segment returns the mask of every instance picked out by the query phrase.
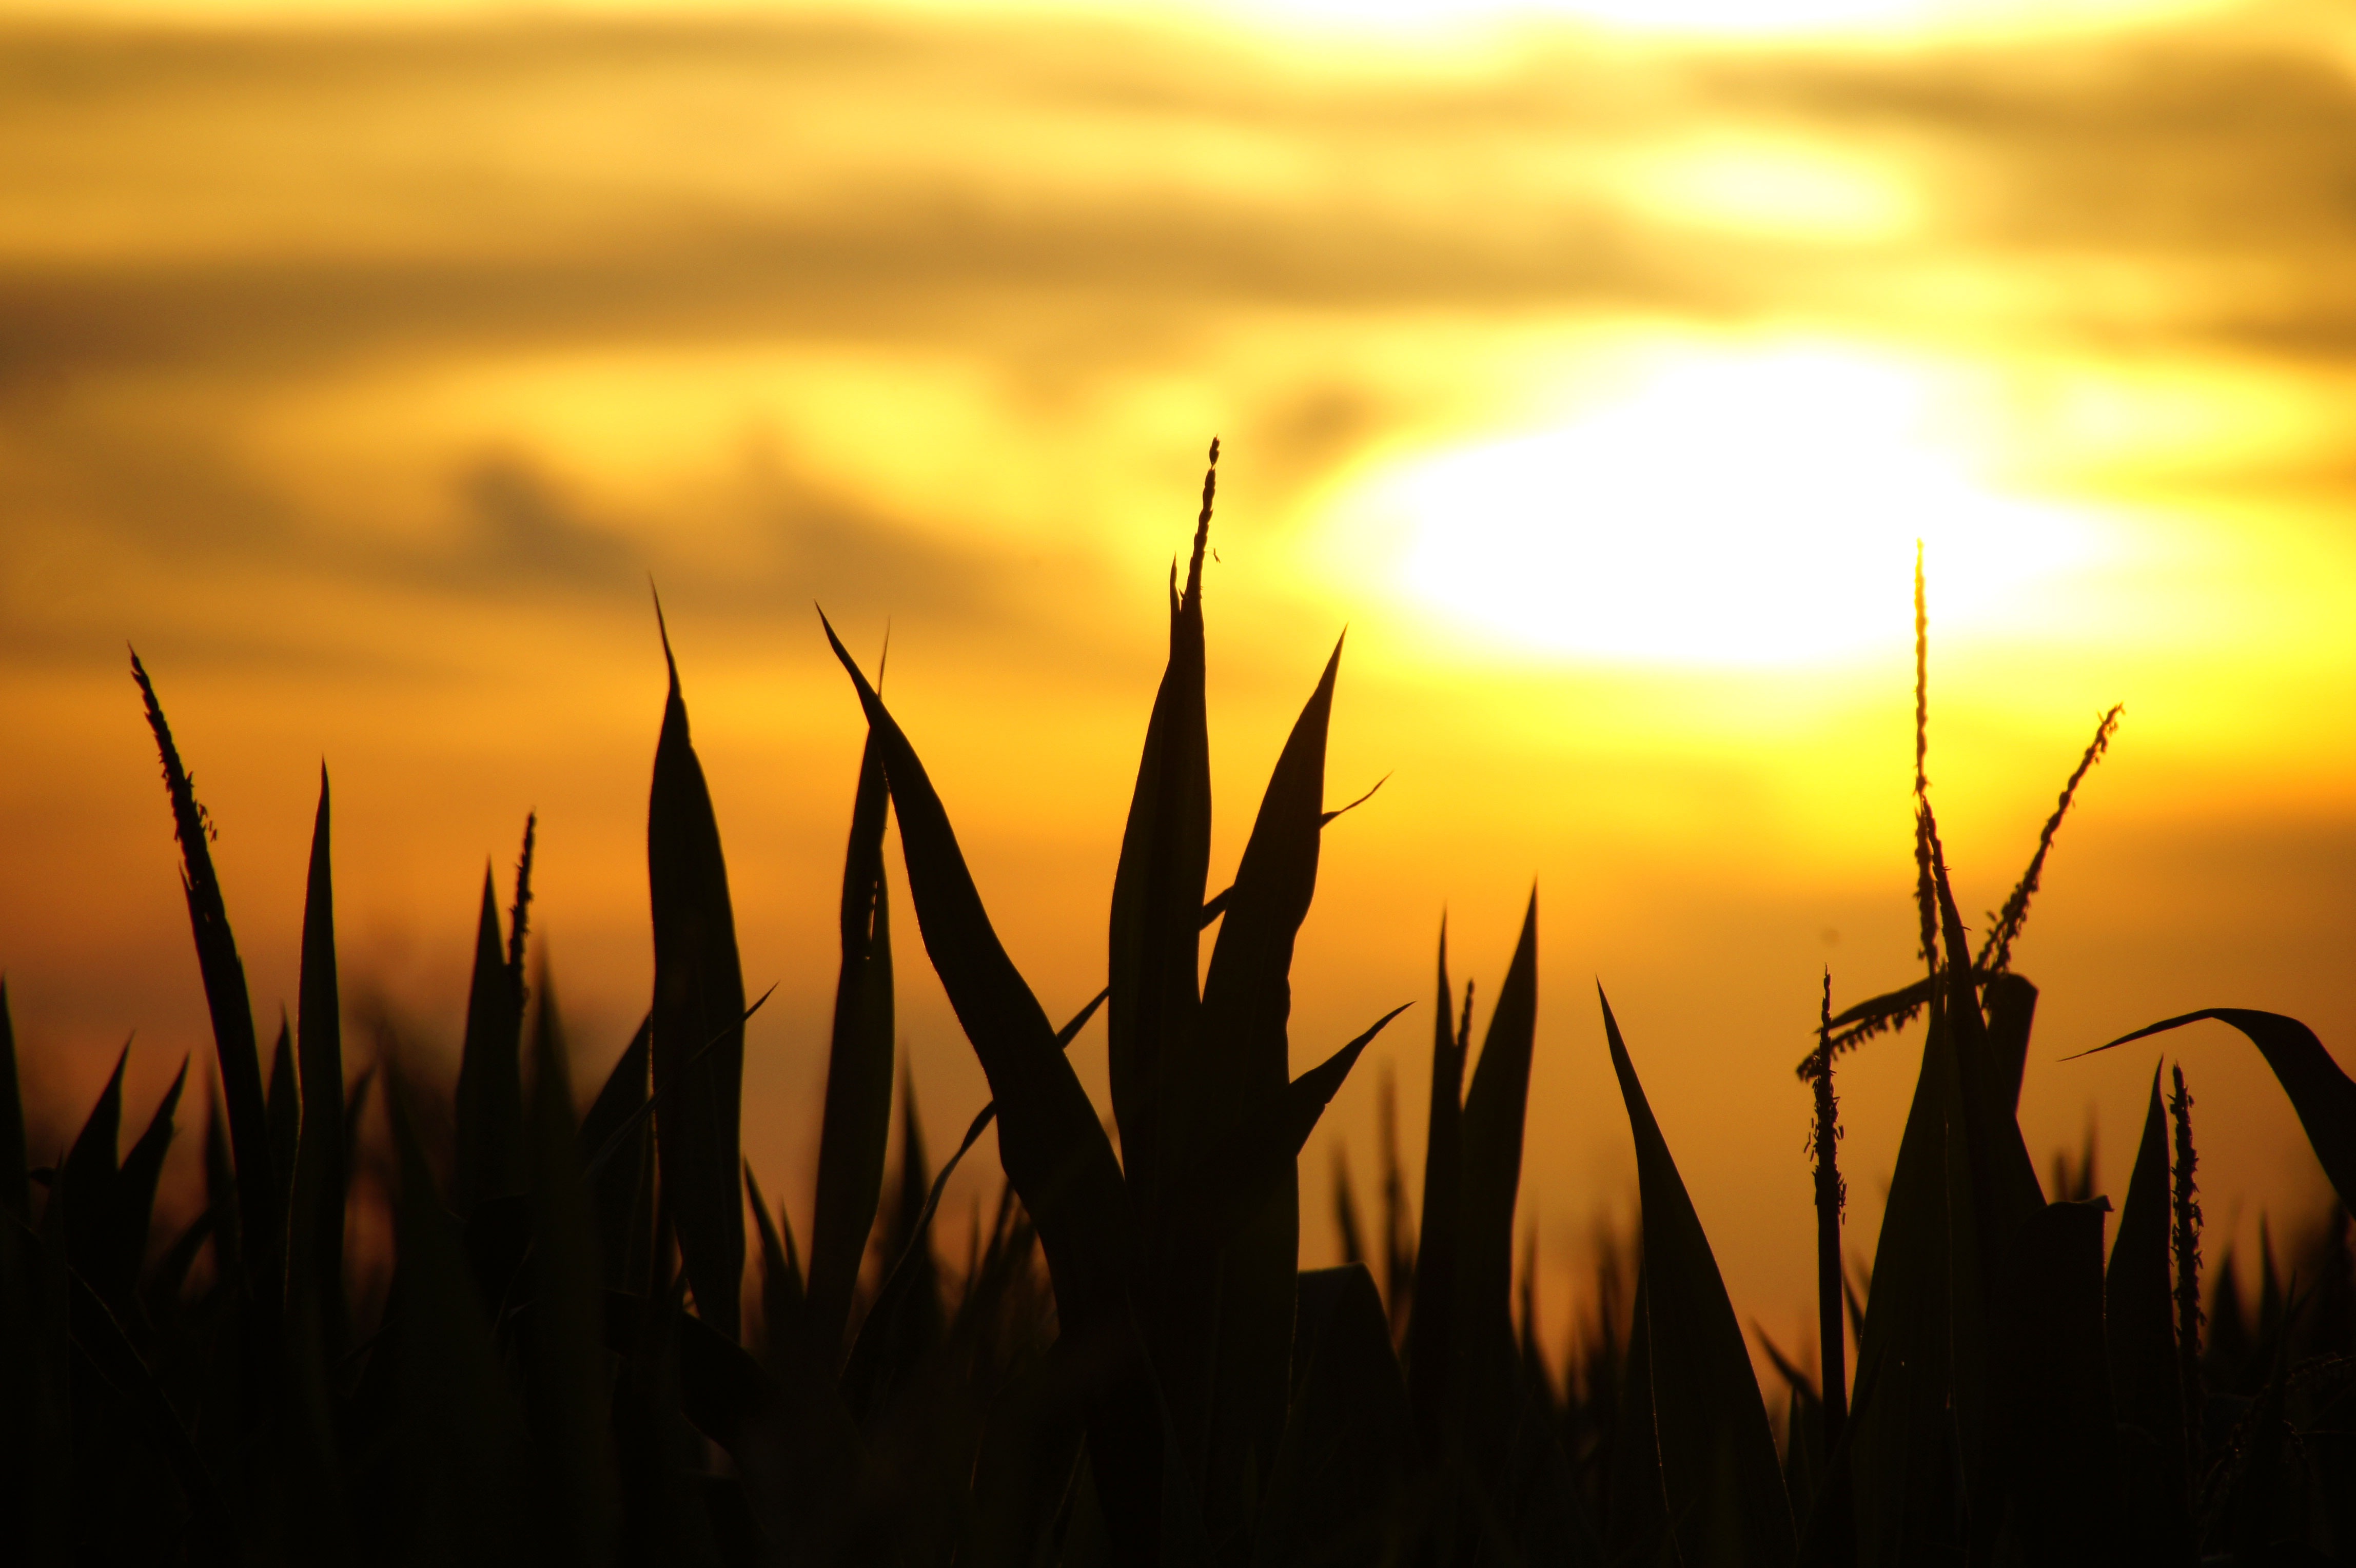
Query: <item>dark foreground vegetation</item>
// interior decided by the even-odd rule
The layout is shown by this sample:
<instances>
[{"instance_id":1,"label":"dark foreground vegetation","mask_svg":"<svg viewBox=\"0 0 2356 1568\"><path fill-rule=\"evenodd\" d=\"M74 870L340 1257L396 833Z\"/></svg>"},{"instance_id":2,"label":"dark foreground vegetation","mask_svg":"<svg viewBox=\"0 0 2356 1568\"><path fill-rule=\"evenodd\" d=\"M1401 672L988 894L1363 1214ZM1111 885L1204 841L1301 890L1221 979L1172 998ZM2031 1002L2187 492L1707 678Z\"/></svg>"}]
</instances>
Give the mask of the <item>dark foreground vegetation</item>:
<instances>
[{"instance_id":1,"label":"dark foreground vegetation","mask_svg":"<svg viewBox=\"0 0 2356 1568\"><path fill-rule=\"evenodd\" d=\"M1231 886L1211 893L1201 571L1212 494L1208 479L1113 886L1107 990L1058 1028L1001 947L917 751L837 640L868 723L841 886L841 959L813 1219L805 1239L767 1204L737 1149L745 998L720 842L674 667L656 753L648 830L656 983L650 1013L582 1115L551 978L525 975L530 830L505 921L487 881L455 1087L405 1077L396 1051L348 1076L334 940L328 793L321 782L294 1019L265 1062L199 808L152 685L134 660L164 768L218 1055L200 1212L171 1238L150 1231L187 1069L122 1154L121 1066L70 1149L28 1152L0 1000L0 1558L11 1563L1621 1564L2262 1563L2356 1560L2356 1440L2348 1430L2356 1315L2343 1208L2286 1271L2268 1249L2254 1321L2227 1256L2203 1309L2190 1096L2158 1076L2122 1205L2093 1195L2091 1158L2042 1187L2015 1122L2037 993L2009 962L2057 825L2112 731L2107 714L2008 905L1969 945L1917 760L1922 979L1833 1016L1800 1072L1815 1090L1821 1380L1770 1347L1785 1385L1772 1421L1717 1265L1607 1001L1601 1020L1635 1142L1643 1218L1623 1263L1607 1256L1574 1364L1553 1375L1515 1297L1515 1212L1537 996L1535 898L1473 1051L1474 995L1438 969L1420 1204L1389 1155L1370 1244L1345 1181L1336 1215L1352 1262L1298 1272L1298 1153L1383 1018L1298 1079L1288 1078L1289 964L1317 875L1335 650L1281 751ZM937 1176L905 1092L900 1165L886 1171L894 1098L893 953L883 863L886 811L895 813L921 939L995 1095ZM1869 1279L1843 1271L1835 1066L1842 1050L1919 1017L1922 1062ZM2356 1088L2295 1020L2226 1009L2280 1078L2341 1198L2356 1191ZM1006 1182L952 1271L934 1232L942 1184L993 1119ZM1103 1006L1119 1154L1063 1050ZM390 1207L390 1265L374 1267L345 1230L371 1202ZM372 1092L390 1128L390 1180L372 1181L359 1130Z\"/></svg>"}]
</instances>

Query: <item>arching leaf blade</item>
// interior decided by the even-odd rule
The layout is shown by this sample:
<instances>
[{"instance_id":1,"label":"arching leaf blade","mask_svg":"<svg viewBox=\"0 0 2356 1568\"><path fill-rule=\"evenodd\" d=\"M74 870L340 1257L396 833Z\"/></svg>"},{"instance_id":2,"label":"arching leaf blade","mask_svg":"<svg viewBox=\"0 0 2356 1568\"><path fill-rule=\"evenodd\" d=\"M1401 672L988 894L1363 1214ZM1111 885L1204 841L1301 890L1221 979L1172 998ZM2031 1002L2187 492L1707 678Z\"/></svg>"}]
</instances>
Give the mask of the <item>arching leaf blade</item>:
<instances>
[{"instance_id":1,"label":"arching leaf blade","mask_svg":"<svg viewBox=\"0 0 2356 1568\"><path fill-rule=\"evenodd\" d=\"M891 1112L894 1047L892 962L882 845L889 800L881 748L872 730L862 749L843 872L840 910L841 962L833 1017L813 1212L804 1319L811 1352L819 1364L831 1369L841 1353L846 1322L877 1211L884 1178Z\"/></svg>"},{"instance_id":2,"label":"arching leaf blade","mask_svg":"<svg viewBox=\"0 0 2356 1568\"><path fill-rule=\"evenodd\" d=\"M1770 1568L1793 1562L1795 1544L1788 1498L1749 1352L1704 1231L1639 1082L1608 1002L1602 1002L1607 1041L1634 1138L1639 1178L1654 1412L1667 1514L1682 1562L1694 1567Z\"/></svg>"},{"instance_id":3,"label":"arching leaf blade","mask_svg":"<svg viewBox=\"0 0 2356 1568\"><path fill-rule=\"evenodd\" d=\"M2230 1024L2256 1045L2289 1098L2320 1164L2342 1203L2356 1208L2356 1083L2340 1069L2310 1028L2293 1017L2269 1012L2239 1008L2211 1008L2164 1019L2094 1048L2104 1050L2208 1019Z\"/></svg>"}]
</instances>

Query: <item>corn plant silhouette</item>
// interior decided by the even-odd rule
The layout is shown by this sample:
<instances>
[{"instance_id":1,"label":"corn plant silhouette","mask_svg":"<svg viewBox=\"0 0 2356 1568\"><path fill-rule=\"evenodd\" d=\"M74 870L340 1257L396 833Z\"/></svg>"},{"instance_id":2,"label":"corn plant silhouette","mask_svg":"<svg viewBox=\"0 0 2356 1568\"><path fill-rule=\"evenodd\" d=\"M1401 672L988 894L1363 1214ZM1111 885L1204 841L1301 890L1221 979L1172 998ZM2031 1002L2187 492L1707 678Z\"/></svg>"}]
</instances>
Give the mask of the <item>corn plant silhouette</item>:
<instances>
[{"instance_id":1,"label":"corn plant silhouette","mask_svg":"<svg viewBox=\"0 0 2356 1568\"><path fill-rule=\"evenodd\" d=\"M2108 1260L2092 1150L2042 1187L2018 1126L2038 991L2010 965L2058 832L2118 723L2106 713L1976 952L1961 921L1929 781L1928 610L1918 557L1914 853L1922 974L1836 1014L1824 975L1807 1081L1817 1241L1817 1370L1761 1340L1787 1392L1771 1415L1715 1257L1619 1020L1599 990L1601 1034L1633 1134L1642 1217L1600 1254L1574 1359L1558 1380L1545 1363L1526 1249L1515 1291L1518 1187L1537 1034L1538 900L1533 891L1474 1052L1475 987L1456 989L1440 938L1420 1197L1410 1189L1386 1079L1380 1200L1370 1232L1336 1154L1342 1267L1300 1270L1298 1156L1388 1015L1292 1078L1290 969L1331 822L1323 778L1341 651L1329 658L1277 758L1232 882L1212 894L1203 575L1216 484L1215 442L1183 574L1170 574L1168 661L1148 717L1105 930L1106 985L1058 1028L1006 953L916 745L821 616L865 719L839 898L839 961L813 1207L806 1236L766 1197L739 1145L746 1001L721 838L668 628L647 835L655 982L646 1018L578 1114L568 1033L547 959L527 976L535 822L528 817L506 915L487 870L456 1081L427 1082L391 1039L354 1075L337 975L330 789L323 769L306 883L297 1005L265 1067L205 814L145 668L132 668L158 750L213 1033L200 1209L173 1236L155 1234L157 1183L187 1090L187 1063L123 1153L123 1059L67 1149L28 1149L5 984L0 982L0 1531L9 1563L787 1564L1879 1564L2345 1561L2355 1549L2356 1283L2344 1203L2356 1178L2356 1090L2310 1030L2280 1014L2222 1008L2161 1021L2112 1045L2215 1018L2250 1037L2287 1093L2343 1206L2278 1259L2268 1231L2253 1316L2228 1251L2203 1309L2191 1104L2180 1063L2165 1105L2157 1071ZM991 1091L935 1171L911 1086L899 1090L884 829L895 819L921 943ZM1843 1262L1838 1059L1920 1019L1922 1054L1868 1279ZM948 1180L994 1124L1004 1184L953 1266L934 1238ZM1065 1051L1104 1012L1119 1153ZM388 1204L390 1276L372 1273L345 1217Z\"/></svg>"}]
</instances>

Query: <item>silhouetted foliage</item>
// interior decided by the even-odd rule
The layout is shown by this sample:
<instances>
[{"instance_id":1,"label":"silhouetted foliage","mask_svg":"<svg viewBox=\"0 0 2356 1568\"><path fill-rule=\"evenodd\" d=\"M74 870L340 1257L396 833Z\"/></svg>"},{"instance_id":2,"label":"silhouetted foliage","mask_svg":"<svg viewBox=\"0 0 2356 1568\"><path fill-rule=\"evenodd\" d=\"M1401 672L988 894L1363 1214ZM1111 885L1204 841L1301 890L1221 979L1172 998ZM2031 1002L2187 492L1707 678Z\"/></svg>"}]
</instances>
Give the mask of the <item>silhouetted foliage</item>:
<instances>
[{"instance_id":1,"label":"silhouetted foliage","mask_svg":"<svg viewBox=\"0 0 2356 1568\"><path fill-rule=\"evenodd\" d=\"M390 1043L351 1076L336 967L329 793L323 770L302 923L300 999L266 1077L204 815L145 670L133 666L160 754L214 1036L199 1208L175 1235L151 1234L187 1065L123 1154L124 1057L53 1166L27 1146L6 989L0 983L0 1535L9 1562L1148 1564L1838 1564L2289 1562L2356 1552L2356 1282L2345 1202L2356 1182L2356 1090L2306 1026L2276 1014L2223 1008L2167 1020L2114 1044L2212 1018L2248 1035L2281 1080L2343 1203L2280 1250L2263 1230L2254 1304L2225 1251L2203 1311L2190 1094L2153 1086L2107 1267L2094 1143L2041 1186L2017 1123L2038 993L2009 964L2060 824L2117 723L2105 714L1977 955L1967 950L1929 791L1927 615L1918 560L1914 822L1922 977L1836 1015L1826 975L1808 1060L1818 1243L1817 1371L1761 1338L1784 1391L1770 1412L1710 1246L1609 1004L1601 1028L1633 1136L1642 1211L1632 1235L1603 1235L1558 1377L1541 1349L1534 1231L1516 1208L1538 1015L1535 892L1474 1055L1474 988L1453 989L1440 936L1419 1215L1413 1211L1386 1079L1379 1207L1364 1211L1335 1150L1340 1268L1299 1270L1299 1154L1387 1015L1299 1079L1289 1075L1290 968L1329 824L1323 777L1341 650L1328 660L1279 757L1231 885L1207 898L1210 807L1202 659L1215 443L1184 578L1171 575L1169 662L1147 725L1108 924L1107 986L1057 1029L1006 952L915 745L828 627L866 718L840 897L840 966L809 1249L738 1154L744 1001L721 841L669 637L648 838L656 980L648 1015L583 1112L549 967L524 984L534 825L529 818L505 925L487 872L456 1082L427 1083ZM885 814L896 816L916 927L993 1096L937 1172L895 1037ZM1869 1284L1844 1277L1836 1057L1919 1016L1927 1027ZM948 1177L994 1123L1005 1183L953 1266L935 1237ZM1119 1155L1065 1055L1105 1007ZM369 1274L344 1221L385 1206L391 1275ZM749 1201L759 1311L741 1322Z\"/></svg>"}]
</instances>

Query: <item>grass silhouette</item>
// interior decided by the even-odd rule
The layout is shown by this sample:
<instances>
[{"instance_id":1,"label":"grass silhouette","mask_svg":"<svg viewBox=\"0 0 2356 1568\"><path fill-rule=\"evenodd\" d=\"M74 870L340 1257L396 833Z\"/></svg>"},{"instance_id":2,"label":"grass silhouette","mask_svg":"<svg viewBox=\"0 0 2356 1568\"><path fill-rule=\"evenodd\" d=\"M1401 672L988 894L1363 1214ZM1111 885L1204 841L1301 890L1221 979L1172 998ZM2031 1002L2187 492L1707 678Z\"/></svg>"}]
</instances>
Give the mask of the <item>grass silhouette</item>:
<instances>
[{"instance_id":1,"label":"grass silhouette","mask_svg":"<svg viewBox=\"0 0 2356 1568\"><path fill-rule=\"evenodd\" d=\"M323 770L306 891L298 1010L267 1075L203 815L147 671L132 662L164 771L219 1060L205 1137L206 1207L177 1237L148 1247L156 1186L187 1069L121 1156L122 1064L56 1165L30 1166L5 985L0 985L0 1527L10 1562L1119 1564L1887 1564L2349 1561L2356 1552L2356 1289L2344 1204L2356 1179L2356 1088L2295 1019L2230 1008L2164 1021L2128 1040L2213 1016L2247 1033L2285 1086L2344 1205L2286 1259L2264 1244L2254 1317L2224 1256L2203 1317L2190 1093L2154 1090L2107 1263L2091 1155L2044 1189L2015 1117L2038 993L2009 964L2057 831L2118 721L2106 714L1977 955L1966 946L1926 779L1929 661L1918 557L1916 843L1922 976L1836 1014L1826 975L1812 1082L1821 1382L1769 1344L1787 1395L1772 1420L1716 1261L1607 1000L1600 1022L1636 1143L1641 1226L1599 1261L1590 1323L1559 1380L1543 1363L1526 1287L1516 1323L1512 1240L1538 999L1536 894L1473 1050L1474 988L1454 989L1440 933L1422 1192L1411 1205L1387 1081L1375 1240L1337 1166L1342 1267L1299 1271L1297 1155L1387 1014L1297 1079L1289 1076L1290 966L1317 875L1337 646L1278 758L1232 886L1210 895L1202 574L1215 495L1215 444L1186 573L1170 584L1170 660L1151 710L1110 904L1106 990L1058 1029L1001 946L917 747L827 626L868 722L841 883L840 960L812 1228L805 1248L739 1155L744 996L720 837L671 650L648 815L656 983L648 1016L578 1119L554 979L525 972L534 827L529 821L505 920L487 872L456 1084L412 1082L393 1058L347 1083L334 931L331 800ZM937 1173L906 1089L899 1169L886 1170L895 1063L885 814L897 818L919 940L988 1078L991 1098ZM1923 1051L1869 1283L1844 1277L1836 1072L1840 1053L1920 1018ZM933 1232L947 1179L994 1122L1005 1178L994 1217L952 1270ZM347 1294L348 1206L387 1202L395 1258L386 1288ZM1107 1015L1119 1155L1064 1052L1101 1005ZM387 1101L395 1176L389 1197L366 1182L356 1127L372 1087ZM446 1093L454 1158L439 1171L420 1123ZM757 1311L744 1315L749 1202Z\"/></svg>"}]
</instances>

